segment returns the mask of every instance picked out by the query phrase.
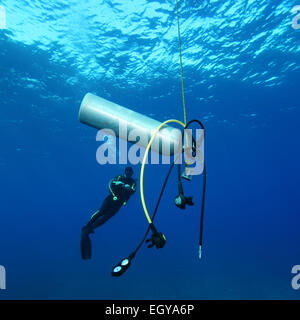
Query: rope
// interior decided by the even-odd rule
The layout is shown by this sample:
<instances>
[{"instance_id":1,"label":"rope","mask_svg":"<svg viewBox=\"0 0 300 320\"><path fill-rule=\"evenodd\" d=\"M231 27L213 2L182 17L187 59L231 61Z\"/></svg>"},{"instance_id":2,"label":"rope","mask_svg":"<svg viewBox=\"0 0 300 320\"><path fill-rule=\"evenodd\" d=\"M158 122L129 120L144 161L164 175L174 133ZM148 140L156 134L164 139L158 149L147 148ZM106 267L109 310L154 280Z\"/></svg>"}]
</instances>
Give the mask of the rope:
<instances>
[{"instance_id":1,"label":"rope","mask_svg":"<svg viewBox=\"0 0 300 320\"><path fill-rule=\"evenodd\" d=\"M179 50L180 58L181 76L182 93L183 103L184 121L185 126L187 123L186 111L185 94L184 88L183 71L182 55L181 42L180 26L179 19L179 13L178 4L178 0L176 0L177 21L178 29Z\"/></svg>"}]
</instances>

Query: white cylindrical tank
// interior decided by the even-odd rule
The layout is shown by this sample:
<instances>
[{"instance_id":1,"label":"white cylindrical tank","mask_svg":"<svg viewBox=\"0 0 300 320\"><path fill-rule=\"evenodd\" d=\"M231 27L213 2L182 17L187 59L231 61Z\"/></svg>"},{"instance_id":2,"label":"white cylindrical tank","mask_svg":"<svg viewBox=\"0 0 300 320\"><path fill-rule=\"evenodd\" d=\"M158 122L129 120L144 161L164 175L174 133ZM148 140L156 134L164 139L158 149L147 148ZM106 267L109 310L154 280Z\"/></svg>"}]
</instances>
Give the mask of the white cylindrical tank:
<instances>
[{"instance_id":1,"label":"white cylindrical tank","mask_svg":"<svg viewBox=\"0 0 300 320\"><path fill-rule=\"evenodd\" d=\"M106 100L90 93L87 93L83 99L80 107L79 116L80 122L100 130L103 129L108 129L113 130L116 136L141 146L146 147L152 135L161 123L161 122ZM157 135L153 142L151 149L164 155L173 155L181 151L182 139L181 131L166 125ZM140 138L138 142L135 139L138 135Z\"/></svg>"}]
</instances>

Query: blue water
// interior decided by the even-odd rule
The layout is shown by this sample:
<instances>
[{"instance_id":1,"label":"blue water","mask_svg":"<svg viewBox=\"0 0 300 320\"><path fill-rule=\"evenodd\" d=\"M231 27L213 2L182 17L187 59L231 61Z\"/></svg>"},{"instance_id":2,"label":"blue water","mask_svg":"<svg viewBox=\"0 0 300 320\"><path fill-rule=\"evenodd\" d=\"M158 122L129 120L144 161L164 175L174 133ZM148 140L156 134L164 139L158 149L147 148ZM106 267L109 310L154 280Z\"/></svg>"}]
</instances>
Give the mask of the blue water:
<instances>
[{"instance_id":1,"label":"blue water","mask_svg":"<svg viewBox=\"0 0 300 320\"><path fill-rule=\"evenodd\" d=\"M81 100L87 91L162 121L171 118L183 119L175 1L117 0L27 1L2 0L0 4L6 8L7 30L0 30L0 178L0 265L6 266L7 290L0 290L0 299L300 299L300 292L291 288L292 267L300 263L299 234L300 227L299 190L299 120L300 30L293 30L291 23L294 16L291 10L297 1L196 0L180 1L183 62L188 119L199 118L206 127L205 158L207 169L207 191L202 261L197 258L202 182L202 176L194 177L191 183L185 182L185 194L194 196L196 205L182 212L173 205L173 198L177 193L175 171L170 180L156 221L157 227L167 236L167 245L161 250L142 248L130 269L120 278L111 278L111 267L133 250L147 226L137 192L123 209L93 235L93 260L81 261L79 248L80 230L107 194L107 181L124 170L122 165L101 166L96 161L96 151L99 145L96 139L96 130L79 123L78 112ZM168 167L154 165L146 167L145 192L149 208L153 209ZM139 174L140 165L135 165L135 177Z\"/></svg>"}]
</instances>

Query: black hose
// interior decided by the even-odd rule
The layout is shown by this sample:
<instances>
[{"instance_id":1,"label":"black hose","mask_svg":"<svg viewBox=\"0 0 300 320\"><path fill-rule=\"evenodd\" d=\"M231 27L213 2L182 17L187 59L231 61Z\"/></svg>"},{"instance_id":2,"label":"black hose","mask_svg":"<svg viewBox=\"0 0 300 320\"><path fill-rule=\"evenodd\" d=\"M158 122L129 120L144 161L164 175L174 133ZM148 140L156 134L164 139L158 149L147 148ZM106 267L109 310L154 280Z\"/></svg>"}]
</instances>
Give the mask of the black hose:
<instances>
[{"instance_id":1,"label":"black hose","mask_svg":"<svg viewBox=\"0 0 300 320\"><path fill-rule=\"evenodd\" d=\"M204 164L203 179L203 183L202 204L201 208L200 229L199 246L202 246L203 236L203 229L204 207L205 194L206 184L206 169ZM163 185L157 202L153 214L151 218L152 222L154 221L157 211L159 207L160 203L162 197L167 184L169 178L175 163L176 159L175 158L169 169ZM136 249L131 253L129 257L133 259L141 247L145 240L151 228L151 225L149 225L141 241L138 245ZM185 129L189 127L191 123L197 122L204 131L204 127L202 123L198 120L190 120L185 127ZM179 186L180 190L183 190L181 180L180 171L178 171ZM180 164L177 169L180 170Z\"/></svg>"},{"instance_id":2,"label":"black hose","mask_svg":"<svg viewBox=\"0 0 300 320\"><path fill-rule=\"evenodd\" d=\"M201 248L202 247L203 239L203 229L204 211L205 200L206 186L206 168L204 163L203 174L203 186L202 199L201 210L200 227L199 247Z\"/></svg>"},{"instance_id":3,"label":"black hose","mask_svg":"<svg viewBox=\"0 0 300 320\"><path fill-rule=\"evenodd\" d=\"M200 223L200 229L199 242L199 246L200 250L201 250L203 242L203 235L204 217L205 202L206 186L206 168L205 163L204 161L203 174L203 181L202 200L201 208ZM195 119L190 121L189 121L185 127L186 128L187 128L193 123L198 123L200 127L204 130L204 127L201 121ZM204 135L204 132L203 133Z\"/></svg>"},{"instance_id":4,"label":"black hose","mask_svg":"<svg viewBox=\"0 0 300 320\"><path fill-rule=\"evenodd\" d=\"M163 194L167 183L170 175L174 166L175 162L175 160L174 160L170 167L166 177L162 188L156 205L154 212L151 218L152 222L154 221L159 205ZM133 253L130 256L132 260L144 242L151 228L151 226L149 225L145 234L143 238Z\"/></svg>"}]
</instances>

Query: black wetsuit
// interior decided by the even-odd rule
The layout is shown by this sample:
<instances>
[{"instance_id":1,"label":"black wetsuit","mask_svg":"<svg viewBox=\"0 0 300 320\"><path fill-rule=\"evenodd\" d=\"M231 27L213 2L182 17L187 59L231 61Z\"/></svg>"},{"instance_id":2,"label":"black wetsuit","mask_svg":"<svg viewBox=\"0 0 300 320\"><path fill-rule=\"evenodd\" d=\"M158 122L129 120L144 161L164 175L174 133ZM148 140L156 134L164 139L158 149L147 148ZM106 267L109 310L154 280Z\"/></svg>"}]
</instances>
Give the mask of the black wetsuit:
<instances>
[{"instance_id":1,"label":"black wetsuit","mask_svg":"<svg viewBox=\"0 0 300 320\"><path fill-rule=\"evenodd\" d=\"M92 230L102 225L119 211L122 206L126 204L131 195L135 192L136 186L136 182L133 178L122 175L117 177L110 182L110 193L105 199L102 204L101 208L93 215L87 225L88 229ZM129 187L125 187L125 185L129 185Z\"/></svg>"},{"instance_id":2,"label":"black wetsuit","mask_svg":"<svg viewBox=\"0 0 300 320\"><path fill-rule=\"evenodd\" d=\"M91 218L87 225L81 229L81 251L82 259L91 259L92 249L91 241L89 237L89 233L94 233L94 229L102 225L119 211L122 206L126 204L131 195L135 192L136 187L136 183L133 178L123 175L117 177L110 182L110 193L105 199L101 207Z\"/></svg>"}]
</instances>

